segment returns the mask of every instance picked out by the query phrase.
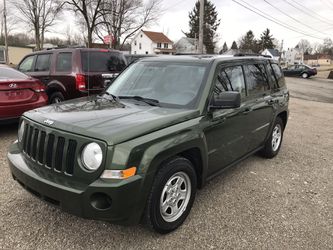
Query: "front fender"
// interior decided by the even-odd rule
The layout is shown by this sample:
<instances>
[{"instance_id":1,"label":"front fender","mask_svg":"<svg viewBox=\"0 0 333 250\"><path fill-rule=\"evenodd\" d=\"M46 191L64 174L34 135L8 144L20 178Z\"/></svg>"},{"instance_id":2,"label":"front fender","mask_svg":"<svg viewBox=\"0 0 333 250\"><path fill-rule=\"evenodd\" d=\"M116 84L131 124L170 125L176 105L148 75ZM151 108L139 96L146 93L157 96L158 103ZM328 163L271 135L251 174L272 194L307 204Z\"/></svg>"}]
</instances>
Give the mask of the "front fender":
<instances>
[{"instance_id":1,"label":"front fender","mask_svg":"<svg viewBox=\"0 0 333 250\"><path fill-rule=\"evenodd\" d=\"M200 129L199 122L201 118L197 118L151 133L121 144L114 146L114 149L112 163L108 168L113 169L122 169L134 166L138 167L137 174L142 176L141 191L139 197L135 197L137 200L137 209L141 212L138 214L142 214L157 171L163 162L172 157L178 155L187 150L195 148L200 152L202 169L202 173L200 177L203 184L206 176L208 163L207 154L207 148L204 135ZM136 217L131 219L131 221L137 221L141 218Z\"/></svg>"}]
</instances>

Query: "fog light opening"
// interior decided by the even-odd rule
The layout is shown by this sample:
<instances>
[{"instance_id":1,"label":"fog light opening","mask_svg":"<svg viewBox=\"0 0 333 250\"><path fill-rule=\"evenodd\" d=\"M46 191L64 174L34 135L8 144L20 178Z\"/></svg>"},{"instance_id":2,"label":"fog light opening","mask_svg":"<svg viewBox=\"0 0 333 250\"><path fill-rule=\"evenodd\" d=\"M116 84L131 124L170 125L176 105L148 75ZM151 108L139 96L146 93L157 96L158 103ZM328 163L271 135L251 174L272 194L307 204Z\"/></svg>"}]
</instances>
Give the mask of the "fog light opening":
<instances>
[{"instance_id":1,"label":"fog light opening","mask_svg":"<svg viewBox=\"0 0 333 250\"><path fill-rule=\"evenodd\" d=\"M103 193L93 193L90 198L90 202L92 207L98 210L106 210L111 208L112 200L109 196Z\"/></svg>"}]
</instances>

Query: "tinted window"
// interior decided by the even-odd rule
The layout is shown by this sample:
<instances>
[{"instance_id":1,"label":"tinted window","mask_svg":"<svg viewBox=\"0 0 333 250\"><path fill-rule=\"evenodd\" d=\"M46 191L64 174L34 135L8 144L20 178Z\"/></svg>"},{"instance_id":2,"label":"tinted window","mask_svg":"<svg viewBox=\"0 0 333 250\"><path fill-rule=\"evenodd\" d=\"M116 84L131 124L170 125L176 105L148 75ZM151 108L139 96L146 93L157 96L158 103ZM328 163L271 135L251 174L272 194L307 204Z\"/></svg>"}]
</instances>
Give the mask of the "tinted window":
<instances>
[{"instance_id":1,"label":"tinted window","mask_svg":"<svg viewBox=\"0 0 333 250\"><path fill-rule=\"evenodd\" d=\"M57 58L56 69L57 72L68 72L72 70L72 53L68 52L64 53L59 53Z\"/></svg>"},{"instance_id":2,"label":"tinted window","mask_svg":"<svg viewBox=\"0 0 333 250\"><path fill-rule=\"evenodd\" d=\"M232 66L234 67L230 67L222 68L219 72L217 76L216 84L214 90L214 94L218 95L220 93L224 91L236 91L240 92L243 98L246 94L244 79L243 71L241 66Z\"/></svg>"},{"instance_id":3,"label":"tinted window","mask_svg":"<svg viewBox=\"0 0 333 250\"><path fill-rule=\"evenodd\" d=\"M0 67L0 80L15 79L27 79L30 78L26 75L20 72L10 68Z\"/></svg>"},{"instance_id":4,"label":"tinted window","mask_svg":"<svg viewBox=\"0 0 333 250\"><path fill-rule=\"evenodd\" d=\"M36 63L35 67L35 71L49 71L50 65L50 58L51 54L40 54L42 55L37 55Z\"/></svg>"},{"instance_id":5,"label":"tinted window","mask_svg":"<svg viewBox=\"0 0 333 250\"><path fill-rule=\"evenodd\" d=\"M32 67L34 58L34 56L29 56L25 58L22 62L19 67L19 70L23 72L30 72L32 71Z\"/></svg>"},{"instance_id":6,"label":"tinted window","mask_svg":"<svg viewBox=\"0 0 333 250\"><path fill-rule=\"evenodd\" d=\"M247 68L246 75L247 83L247 87L249 95L255 95L260 94L269 89L269 87L264 65L256 64L252 64L254 65L247 65L246 70Z\"/></svg>"},{"instance_id":7,"label":"tinted window","mask_svg":"<svg viewBox=\"0 0 333 250\"><path fill-rule=\"evenodd\" d=\"M88 72L98 72L117 71L117 72L121 71L125 68L126 64L124 58L121 54L105 51L107 52L101 51L82 51L81 54L82 65L83 71Z\"/></svg>"},{"instance_id":8,"label":"tinted window","mask_svg":"<svg viewBox=\"0 0 333 250\"><path fill-rule=\"evenodd\" d=\"M277 82L279 87L281 87L285 86L285 82L283 74L281 69L278 64L271 64L272 68L274 72L275 78Z\"/></svg>"}]
</instances>

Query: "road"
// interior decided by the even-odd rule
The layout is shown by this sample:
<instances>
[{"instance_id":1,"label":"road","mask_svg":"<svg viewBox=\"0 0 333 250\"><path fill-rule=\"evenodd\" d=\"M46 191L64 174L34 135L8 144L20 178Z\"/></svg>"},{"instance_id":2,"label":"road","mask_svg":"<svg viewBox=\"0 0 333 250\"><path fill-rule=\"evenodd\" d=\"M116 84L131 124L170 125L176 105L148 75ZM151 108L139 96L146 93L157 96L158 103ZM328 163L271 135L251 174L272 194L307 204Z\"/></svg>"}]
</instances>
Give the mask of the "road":
<instances>
[{"instance_id":1,"label":"road","mask_svg":"<svg viewBox=\"0 0 333 250\"><path fill-rule=\"evenodd\" d=\"M272 160L263 159L258 156L251 157L208 183L206 187L199 191L190 215L183 226L176 231L163 236L147 231L144 226L125 227L99 221L86 220L68 214L48 205L29 194L12 180L6 161L7 148L16 138L16 126L0 126L0 248L5 249L177 249L181 248L192 249L212 248L223 249L332 249L333 241L333 106L327 93L332 90L333 80L331 84L315 79L305 80L288 78L287 83L291 90L290 117L286 130L282 148L278 156Z\"/></svg>"},{"instance_id":2,"label":"road","mask_svg":"<svg viewBox=\"0 0 333 250\"><path fill-rule=\"evenodd\" d=\"M314 77L307 79L287 77L286 79L288 87L292 96L295 97L307 100L317 101L322 102L333 103L333 80L327 79L323 79Z\"/></svg>"}]
</instances>

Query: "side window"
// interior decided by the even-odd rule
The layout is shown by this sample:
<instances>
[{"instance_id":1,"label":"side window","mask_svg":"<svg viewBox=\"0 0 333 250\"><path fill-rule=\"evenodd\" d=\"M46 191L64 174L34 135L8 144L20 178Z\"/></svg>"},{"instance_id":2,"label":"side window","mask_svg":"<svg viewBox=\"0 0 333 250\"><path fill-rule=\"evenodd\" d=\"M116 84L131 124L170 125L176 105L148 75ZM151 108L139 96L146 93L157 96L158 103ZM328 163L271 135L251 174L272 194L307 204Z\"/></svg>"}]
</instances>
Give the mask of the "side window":
<instances>
[{"instance_id":1,"label":"side window","mask_svg":"<svg viewBox=\"0 0 333 250\"><path fill-rule=\"evenodd\" d=\"M50 67L50 60L51 54L39 54L41 55L37 55L37 57L35 67L35 71L39 72L44 71L49 71Z\"/></svg>"},{"instance_id":2,"label":"side window","mask_svg":"<svg viewBox=\"0 0 333 250\"><path fill-rule=\"evenodd\" d=\"M259 95L263 93L269 89L268 81L264 65L258 64L252 64L246 66L246 73L247 85L248 93L250 96L254 96Z\"/></svg>"},{"instance_id":3,"label":"side window","mask_svg":"<svg viewBox=\"0 0 333 250\"><path fill-rule=\"evenodd\" d=\"M64 53L59 53L57 58L56 67L56 71L59 72L70 72L72 69L72 54L71 52L68 52Z\"/></svg>"},{"instance_id":4,"label":"side window","mask_svg":"<svg viewBox=\"0 0 333 250\"><path fill-rule=\"evenodd\" d=\"M28 58L27 56L19 66L19 71L26 72L30 72L32 71L32 67L34 58L34 56L28 56Z\"/></svg>"},{"instance_id":5,"label":"side window","mask_svg":"<svg viewBox=\"0 0 333 250\"><path fill-rule=\"evenodd\" d=\"M243 71L241 66L234 66L230 67L224 67L220 69L217 75L217 78L216 83L214 89L214 95L217 95L225 91L237 91L241 93L241 97L245 97L246 95L245 85Z\"/></svg>"},{"instance_id":6,"label":"side window","mask_svg":"<svg viewBox=\"0 0 333 250\"><path fill-rule=\"evenodd\" d=\"M271 64L271 66L273 70L278 86L281 87L285 86L285 82L283 74L281 69L278 64Z\"/></svg>"}]
</instances>

